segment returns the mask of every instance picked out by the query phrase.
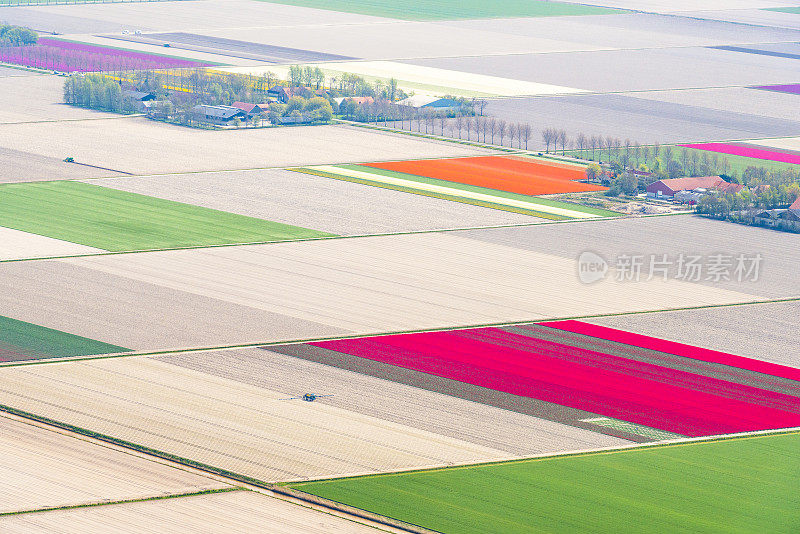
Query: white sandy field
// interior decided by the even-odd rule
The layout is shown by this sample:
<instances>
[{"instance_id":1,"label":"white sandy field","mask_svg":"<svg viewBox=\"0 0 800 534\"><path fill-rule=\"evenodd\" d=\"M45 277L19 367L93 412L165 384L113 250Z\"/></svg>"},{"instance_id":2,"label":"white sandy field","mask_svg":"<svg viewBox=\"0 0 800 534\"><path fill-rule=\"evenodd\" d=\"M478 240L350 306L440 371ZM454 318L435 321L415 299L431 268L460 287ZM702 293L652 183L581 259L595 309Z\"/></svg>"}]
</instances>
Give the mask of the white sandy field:
<instances>
[{"instance_id":1,"label":"white sandy field","mask_svg":"<svg viewBox=\"0 0 800 534\"><path fill-rule=\"evenodd\" d=\"M230 487L225 483L133 454L78 438L32 424L11 416L0 414L0 479L0 513L4 513L55 507L95 503L103 501L136 499ZM4 521L0 516L0 531L7 532ZM3 382L2 389L9 385Z\"/></svg>"},{"instance_id":2,"label":"white sandy field","mask_svg":"<svg viewBox=\"0 0 800 534\"><path fill-rule=\"evenodd\" d=\"M88 254L103 252L103 250L87 246L30 233L4 227L0 227L0 261L4 260L43 257Z\"/></svg>"},{"instance_id":3,"label":"white sandy field","mask_svg":"<svg viewBox=\"0 0 800 534\"><path fill-rule=\"evenodd\" d=\"M758 145L762 147L769 147L781 150L800 151L800 137L789 137L791 138L769 139L758 139L746 141L744 142L751 144Z\"/></svg>"},{"instance_id":4,"label":"white sandy field","mask_svg":"<svg viewBox=\"0 0 800 534\"><path fill-rule=\"evenodd\" d=\"M84 534L88 532L113 532L117 534L140 534L143 530L143 518L148 524L147 532L154 534L200 532L207 534L228 534L234 532L266 532L286 534L367 534L380 532L373 528L342 518L251 491L240 490L229 492L190 496L142 502L124 503L5 517L0 518L0 529L7 534L22 534L39 533Z\"/></svg>"}]
</instances>

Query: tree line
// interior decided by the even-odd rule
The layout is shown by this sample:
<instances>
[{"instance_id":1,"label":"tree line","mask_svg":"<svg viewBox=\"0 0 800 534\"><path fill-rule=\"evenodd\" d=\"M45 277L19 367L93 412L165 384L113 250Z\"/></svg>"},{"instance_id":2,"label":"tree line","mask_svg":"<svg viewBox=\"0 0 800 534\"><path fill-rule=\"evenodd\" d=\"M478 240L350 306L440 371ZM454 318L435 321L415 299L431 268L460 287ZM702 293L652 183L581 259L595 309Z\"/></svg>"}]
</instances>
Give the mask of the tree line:
<instances>
[{"instance_id":1,"label":"tree line","mask_svg":"<svg viewBox=\"0 0 800 534\"><path fill-rule=\"evenodd\" d=\"M35 45L38 41L38 34L29 28L20 26L11 25L0 23L0 47L19 47L29 45Z\"/></svg>"}]
</instances>

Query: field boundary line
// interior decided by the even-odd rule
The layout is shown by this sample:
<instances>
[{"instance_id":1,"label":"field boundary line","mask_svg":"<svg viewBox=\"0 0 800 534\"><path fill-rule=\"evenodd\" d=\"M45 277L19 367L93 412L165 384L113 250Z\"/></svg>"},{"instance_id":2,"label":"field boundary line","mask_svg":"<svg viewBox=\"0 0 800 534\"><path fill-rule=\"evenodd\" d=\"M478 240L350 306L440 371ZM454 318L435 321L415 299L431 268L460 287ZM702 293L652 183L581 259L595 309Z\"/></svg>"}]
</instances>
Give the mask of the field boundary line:
<instances>
[{"instance_id":1,"label":"field boundary line","mask_svg":"<svg viewBox=\"0 0 800 534\"><path fill-rule=\"evenodd\" d=\"M576 320L646 314L675 312L743 306L771 304L800 301L800 296L717 304L708 304L685 307L576 316L549 317L516 321L461 325L455 325L415 330L389 331L373 333L358 333L343 335L276 341L266 341L212 346L163 349L67 357L0 362L0 368L64 363L130 357L142 357L165 356L177 354L195 353L253 348L268 348L272 346L291 345L393 335L413 334L484 328L495 328L564 320Z\"/></svg>"},{"instance_id":2,"label":"field boundary line","mask_svg":"<svg viewBox=\"0 0 800 534\"><path fill-rule=\"evenodd\" d=\"M625 214L619 217L601 217L554 220L531 216L542 220L529 223L517 223L482 226L450 228L415 230L369 234L339 235L277 240L218 244L119 251L109 251L93 253L22 258L0 259L0 265L4 263L42 261L131 254L139 254L189 250L196 250L231 247L265 245L278 245L284 243L293 243L313 241L356 239L457 232L462 232L511 228L522 228L548 225L552 224L581 223L647 218L696 215L692 212L676 212L630 216Z\"/></svg>"},{"instance_id":3,"label":"field boundary line","mask_svg":"<svg viewBox=\"0 0 800 534\"><path fill-rule=\"evenodd\" d=\"M223 493L227 493L237 491L247 491L242 487L231 486L226 488L211 489L192 492L169 494L162 494L130 499L112 500L91 502L69 505L49 507L8 512L0 512L0 519L4 517L50 512L55 511L88 508L93 508L102 506L164 500L204 495Z\"/></svg>"},{"instance_id":4,"label":"field boundary line","mask_svg":"<svg viewBox=\"0 0 800 534\"><path fill-rule=\"evenodd\" d=\"M117 449L140 456L184 470L190 470L234 486L230 491L239 490L249 490L360 524L397 534L440 534L435 531L333 501L306 494L295 490L216 467L94 431L0 404L0 412L29 423L80 439L87 439L94 443Z\"/></svg>"},{"instance_id":5,"label":"field boundary line","mask_svg":"<svg viewBox=\"0 0 800 534\"><path fill-rule=\"evenodd\" d=\"M467 463L451 466L426 469L414 469L376 474L345 477L322 478L306 482L282 482L278 484L288 484L301 488L304 484L320 481L332 481L350 479L373 478L418 473L427 473L439 471L465 469L488 466L533 462L622 453L632 451L669 448L697 444L762 438L777 435L789 435L800 434L800 427L788 427L786 428L752 431L736 433L684 438L646 443L635 443L612 447L581 450L567 452L545 453L522 458L503 461L492 461Z\"/></svg>"}]
</instances>

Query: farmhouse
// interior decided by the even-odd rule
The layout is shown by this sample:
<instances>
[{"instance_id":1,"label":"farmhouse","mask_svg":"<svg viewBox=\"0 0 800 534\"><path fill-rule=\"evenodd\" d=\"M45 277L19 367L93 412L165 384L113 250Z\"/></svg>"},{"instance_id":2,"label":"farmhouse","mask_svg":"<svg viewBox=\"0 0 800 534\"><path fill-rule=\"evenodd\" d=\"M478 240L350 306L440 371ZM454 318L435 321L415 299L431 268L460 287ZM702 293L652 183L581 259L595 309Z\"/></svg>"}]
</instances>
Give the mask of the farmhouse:
<instances>
[{"instance_id":1,"label":"farmhouse","mask_svg":"<svg viewBox=\"0 0 800 534\"><path fill-rule=\"evenodd\" d=\"M287 103L293 96L301 96L310 91L304 87L273 86L272 88L268 89L267 94L270 98L273 98L283 103Z\"/></svg>"},{"instance_id":2,"label":"farmhouse","mask_svg":"<svg viewBox=\"0 0 800 534\"><path fill-rule=\"evenodd\" d=\"M341 105L342 102L346 100L352 100L356 104L370 104L374 103L373 97L368 96L364 97L339 97L334 99L337 105Z\"/></svg>"},{"instance_id":3,"label":"farmhouse","mask_svg":"<svg viewBox=\"0 0 800 534\"><path fill-rule=\"evenodd\" d=\"M239 109L245 113L249 117L256 115L259 115L263 113L268 113L269 109L269 104L256 104L240 102L234 102L231 106Z\"/></svg>"},{"instance_id":4,"label":"farmhouse","mask_svg":"<svg viewBox=\"0 0 800 534\"><path fill-rule=\"evenodd\" d=\"M229 125L237 119L241 120L247 117L245 112L238 108L230 106L226 106L196 105L191 110L195 119L200 121L218 125Z\"/></svg>"},{"instance_id":5,"label":"farmhouse","mask_svg":"<svg viewBox=\"0 0 800 534\"><path fill-rule=\"evenodd\" d=\"M457 101L452 99L427 96L413 96L397 102L398 105L405 106L419 110L424 109L428 109L445 113L459 110L461 108L461 104Z\"/></svg>"},{"instance_id":6,"label":"farmhouse","mask_svg":"<svg viewBox=\"0 0 800 534\"><path fill-rule=\"evenodd\" d=\"M648 198L653 198L669 200L673 200L678 192L684 191L715 190L723 192L738 192L742 190L743 186L727 182L718 176L706 176L704 177L690 177L671 179L659 180L647 186L646 190Z\"/></svg>"}]
</instances>

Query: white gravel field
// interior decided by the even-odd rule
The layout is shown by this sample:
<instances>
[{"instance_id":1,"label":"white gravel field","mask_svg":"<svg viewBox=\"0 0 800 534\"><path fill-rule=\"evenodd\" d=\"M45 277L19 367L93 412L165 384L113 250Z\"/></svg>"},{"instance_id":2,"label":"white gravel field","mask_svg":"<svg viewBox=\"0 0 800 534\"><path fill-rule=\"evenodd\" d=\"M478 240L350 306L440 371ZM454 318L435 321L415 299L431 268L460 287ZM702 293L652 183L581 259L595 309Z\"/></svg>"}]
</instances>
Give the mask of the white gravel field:
<instances>
[{"instance_id":1,"label":"white gravel field","mask_svg":"<svg viewBox=\"0 0 800 534\"><path fill-rule=\"evenodd\" d=\"M23 511L43 508L95 503L100 501L146 498L175 493L184 493L228 487L225 483L148 459L31 424L6 415L0 415L0 479L0 513ZM6 517L0 517L0 531L6 532ZM0 387L5 398L5 388L9 383L4 382Z\"/></svg>"}]
</instances>

